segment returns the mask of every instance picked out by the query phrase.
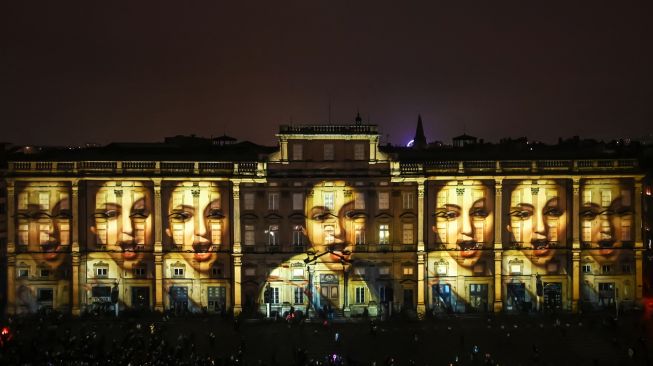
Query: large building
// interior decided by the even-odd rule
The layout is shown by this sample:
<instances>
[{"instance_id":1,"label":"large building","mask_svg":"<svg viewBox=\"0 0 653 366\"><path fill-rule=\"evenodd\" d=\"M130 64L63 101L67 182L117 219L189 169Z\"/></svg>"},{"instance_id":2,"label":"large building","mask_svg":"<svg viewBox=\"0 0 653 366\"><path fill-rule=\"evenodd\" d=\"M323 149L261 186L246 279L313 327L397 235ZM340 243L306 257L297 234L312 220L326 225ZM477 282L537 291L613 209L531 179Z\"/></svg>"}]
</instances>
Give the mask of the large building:
<instances>
[{"instance_id":1,"label":"large building","mask_svg":"<svg viewBox=\"0 0 653 366\"><path fill-rule=\"evenodd\" d=\"M427 147L420 123L413 148L380 147L377 127L357 122L351 125L280 126L277 147L269 148L227 139L173 138L163 144L113 144L106 147L75 150L50 150L9 155L0 204L6 205L4 249L7 314L28 313L50 308L75 314L107 308L116 285L121 309L137 309L247 313L281 313L293 309L314 315L325 310L338 316L379 315L402 311L422 315L428 312L516 312L542 310L575 312L582 308L637 305L642 301L644 251L642 202L651 189L643 190L644 175L635 156L563 154L486 153L474 140L445 150Z\"/></svg>"}]
</instances>

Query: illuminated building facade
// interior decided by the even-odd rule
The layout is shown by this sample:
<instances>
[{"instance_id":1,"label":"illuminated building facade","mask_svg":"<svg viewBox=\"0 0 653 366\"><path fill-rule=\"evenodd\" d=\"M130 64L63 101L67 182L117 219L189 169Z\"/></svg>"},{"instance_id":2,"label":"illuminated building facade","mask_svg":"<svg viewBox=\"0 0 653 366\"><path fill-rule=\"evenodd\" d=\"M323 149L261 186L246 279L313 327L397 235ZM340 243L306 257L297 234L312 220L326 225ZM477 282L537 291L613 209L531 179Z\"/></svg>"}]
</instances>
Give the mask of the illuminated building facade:
<instances>
[{"instance_id":1,"label":"illuminated building facade","mask_svg":"<svg viewBox=\"0 0 653 366\"><path fill-rule=\"evenodd\" d=\"M387 315L393 312L517 312L533 310L577 311L583 306L635 305L642 301L644 242L642 236L642 173L635 158L571 159L490 159L480 153L471 158L443 158L420 143L416 150L380 146L377 128L357 122L353 125L280 126L277 148L268 148L245 143L216 144L202 147L182 145L118 146L70 152L10 156L5 174L6 236L6 312L27 313L49 308L76 313L107 309L112 287L117 284L121 309L190 312L282 313L292 308L314 315L322 311L336 316Z\"/></svg>"}]
</instances>

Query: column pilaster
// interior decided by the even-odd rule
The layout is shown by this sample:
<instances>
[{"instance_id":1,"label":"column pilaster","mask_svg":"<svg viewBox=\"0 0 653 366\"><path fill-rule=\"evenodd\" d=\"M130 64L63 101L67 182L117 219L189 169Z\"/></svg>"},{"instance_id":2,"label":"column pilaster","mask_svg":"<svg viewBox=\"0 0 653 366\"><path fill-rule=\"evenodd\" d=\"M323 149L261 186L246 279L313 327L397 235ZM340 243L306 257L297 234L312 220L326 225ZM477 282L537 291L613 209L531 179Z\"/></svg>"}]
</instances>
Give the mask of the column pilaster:
<instances>
[{"instance_id":1,"label":"column pilaster","mask_svg":"<svg viewBox=\"0 0 653 366\"><path fill-rule=\"evenodd\" d=\"M494 301L493 308L494 312L501 312L503 308L502 299L502 292L503 288L502 283L502 276L503 246L502 241L503 225L502 220L503 216L502 211L502 178L495 179L494 220L494 243L493 247L494 271Z\"/></svg>"},{"instance_id":2,"label":"column pilaster","mask_svg":"<svg viewBox=\"0 0 653 366\"><path fill-rule=\"evenodd\" d=\"M573 195L572 200L572 282L572 298L571 309L573 313L577 313L579 309L580 289L581 278L580 277L580 260L581 256L580 247L580 204L580 178L575 176L572 180Z\"/></svg>"}]
</instances>

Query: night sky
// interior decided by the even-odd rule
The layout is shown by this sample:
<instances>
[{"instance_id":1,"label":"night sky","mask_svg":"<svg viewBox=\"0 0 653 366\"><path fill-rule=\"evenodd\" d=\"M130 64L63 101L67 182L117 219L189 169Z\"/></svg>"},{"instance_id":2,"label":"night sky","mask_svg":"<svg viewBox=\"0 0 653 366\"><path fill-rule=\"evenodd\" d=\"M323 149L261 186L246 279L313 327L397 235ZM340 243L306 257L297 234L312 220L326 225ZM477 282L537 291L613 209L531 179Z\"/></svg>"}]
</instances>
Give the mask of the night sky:
<instances>
[{"instance_id":1,"label":"night sky","mask_svg":"<svg viewBox=\"0 0 653 366\"><path fill-rule=\"evenodd\" d=\"M0 4L0 142L59 145L124 141L160 141L166 136L195 134L208 137L225 134L263 144L274 144L279 124L327 123L331 104L331 123L351 123L359 110L364 120L379 125L385 141L401 145L413 137L418 113L422 116L427 139L450 142L452 137L464 132L489 141L522 136L547 142L574 135L602 139L647 136L653 132L653 25L650 1L390 1L299 1L193 1L80 1L17 1Z\"/></svg>"}]
</instances>

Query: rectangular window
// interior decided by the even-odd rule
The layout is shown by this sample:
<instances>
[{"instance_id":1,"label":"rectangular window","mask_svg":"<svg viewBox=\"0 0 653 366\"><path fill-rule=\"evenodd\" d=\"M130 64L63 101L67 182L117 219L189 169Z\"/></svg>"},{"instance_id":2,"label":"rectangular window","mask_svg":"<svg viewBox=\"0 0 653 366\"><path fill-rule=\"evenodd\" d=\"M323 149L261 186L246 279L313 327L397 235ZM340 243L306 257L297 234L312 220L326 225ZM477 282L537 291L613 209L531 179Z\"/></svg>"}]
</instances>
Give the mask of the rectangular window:
<instances>
[{"instance_id":1,"label":"rectangular window","mask_svg":"<svg viewBox=\"0 0 653 366\"><path fill-rule=\"evenodd\" d=\"M108 241L108 237L107 224L105 223L99 222L101 223L96 223L96 245L106 245Z\"/></svg>"},{"instance_id":2,"label":"rectangular window","mask_svg":"<svg viewBox=\"0 0 653 366\"><path fill-rule=\"evenodd\" d=\"M386 302L390 301L390 297L391 291L390 287L386 286L380 286L379 289L379 301L383 303Z\"/></svg>"},{"instance_id":3,"label":"rectangular window","mask_svg":"<svg viewBox=\"0 0 653 366\"><path fill-rule=\"evenodd\" d=\"M583 190L583 204L585 205L589 205L592 201L592 190L588 188L587 188Z\"/></svg>"},{"instance_id":4,"label":"rectangular window","mask_svg":"<svg viewBox=\"0 0 653 366\"><path fill-rule=\"evenodd\" d=\"M447 228L446 223L437 223L437 233L441 243L448 243L447 230Z\"/></svg>"},{"instance_id":5,"label":"rectangular window","mask_svg":"<svg viewBox=\"0 0 653 366\"><path fill-rule=\"evenodd\" d=\"M414 207L414 196L412 192L403 192L402 195L402 206L404 210L413 209Z\"/></svg>"},{"instance_id":6,"label":"rectangular window","mask_svg":"<svg viewBox=\"0 0 653 366\"><path fill-rule=\"evenodd\" d=\"M413 224L411 223L404 223L402 226L402 244L414 244L413 228Z\"/></svg>"},{"instance_id":7,"label":"rectangular window","mask_svg":"<svg viewBox=\"0 0 653 366\"><path fill-rule=\"evenodd\" d=\"M292 147L292 160L303 160L303 145L301 144L293 144Z\"/></svg>"},{"instance_id":8,"label":"rectangular window","mask_svg":"<svg viewBox=\"0 0 653 366\"><path fill-rule=\"evenodd\" d=\"M358 304L364 304L365 302L365 288L363 287L356 287L355 290L355 302Z\"/></svg>"},{"instance_id":9,"label":"rectangular window","mask_svg":"<svg viewBox=\"0 0 653 366\"><path fill-rule=\"evenodd\" d=\"M303 246L304 244L304 238L303 227L300 225L295 225L293 229L293 245L296 246Z\"/></svg>"},{"instance_id":10,"label":"rectangular window","mask_svg":"<svg viewBox=\"0 0 653 366\"><path fill-rule=\"evenodd\" d=\"M582 224L582 240L585 242L591 242L592 240L592 222L590 221L583 221Z\"/></svg>"},{"instance_id":11,"label":"rectangular window","mask_svg":"<svg viewBox=\"0 0 653 366\"><path fill-rule=\"evenodd\" d=\"M221 244L222 235L221 224L222 223L217 223L213 222L215 223L211 223L210 227L211 229L211 243L214 244Z\"/></svg>"},{"instance_id":12,"label":"rectangular window","mask_svg":"<svg viewBox=\"0 0 653 366\"><path fill-rule=\"evenodd\" d=\"M28 208L29 202L29 196L28 192L22 192L18 194L18 210L25 210Z\"/></svg>"},{"instance_id":13,"label":"rectangular window","mask_svg":"<svg viewBox=\"0 0 653 366\"><path fill-rule=\"evenodd\" d=\"M612 192L609 190L601 190L600 195L601 193L601 206L604 207L609 207L612 201Z\"/></svg>"},{"instance_id":14,"label":"rectangular window","mask_svg":"<svg viewBox=\"0 0 653 366\"><path fill-rule=\"evenodd\" d=\"M355 276L362 277L364 277L366 273L366 268L364 267L356 267L355 266L354 271Z\"/></svg>"},{"instance_id":15,"label":"rectangular window","mask_svg":"<svg viewBox=\"0 0 653 366\"><path fill-rule=\"evenodd\" d=\"M389 276L390 274L390 266L382 266L380 267L379 268L379 275L382 276Z\"/></svg>"},{"instance_id":16,"label":"rectangular window","mask_svg":"<svg viewBox=\"0 0 653 366\"><path fill-rule=\"evenodd\" d=\"M330 210L334 210L335 206L335 192L324 192L323 195L323 201L324 207Z\"/></svg>"},{"instance_id":17,"label":"rectangular window","mask_svg":"<svg viewBox=\"0 0 653 366\"><path fill-rule=\"evenodd\" d=\"M385 210L389 209L389 200L390 202L389 196L390 196L389 192L379 192L378 197L378 209L381 210Z\"/></svg>"},{"instance_id":18,"label":"rectangular window","mask_svg":"<svg viewBox=\"0 0 653 366\"><path fill-rule=\"evenodd\" d=\"M365 148L364 144L360 143L356 143L355 145L354 143L354 160L364 160L365 158Z\"/></svg>"},{"instance_id":19,"label":"rectangular window","mask_svg":"<svg viewBox=\"0 0 653 366\"><path fill-rule=\"evenodd\" d=\"M254 193L245 193L243 196L244 211L245 210L254 210L254 201L255 197Z\"/></svg>"},{"instance_id":20,"label":"rectangular window","mask_svg":"<svg viewBox=\"0 0 653 366\"><path fill-rule=\"evenodd\" d=\"M133 276L137 278L142 278L146 277L146 268L144 267L133 267Z\"/></svg>"},{"instance_id":21,"label":"rectangular window","mask_svg":"<svg viewBox=\"0 0 653 366\"><path fill-rule=\"evenodd\" d=\"M413 276L414 272L414 268L411 266L405 266L402 268L402 272L404 276Z\"/></svg>"},{"instance_id":22,"label":"rectangular window","mask_svg":"<svg viewBox=\"0 0 653 366\"><path fill-rule=\"evenodd\" d=\"M304 205L303 194L301 193L293 193L292 197L293 201L293 210L298 211L303 211L304 209Z\"/></svg>"},{"instance_id":23,"label":"rectangular window","mask_svg":"<svg viewBox=\"0 0 653 366\"><path fill-rule=\"evenodd\" d=\"M176 192L174 193L173 194L173 206L172 208L174 209L178 209L182 207L183 205L184 192Z\"/></svg>"},{"instance_id":24,"label":"rectangular window","mask_svg":"<svg viewBox=\"0 0 653 366\"><path fill-rule=\"evenodd\" d=\"M104 278L108 277L108 267L97 267L95 273L96 277L100 278Z\"/></svg>"},{"instance_id":25,"label":"rectangular window","mask_svg":"<svg viewBox=\"0 0 653 366\"><path fill-rule=\"evenodd\" d=\"M255 229L254 225L244 225L244 244L246 245L250 245L250 246L255 244Z\"/></svg>"},{"instance_id":26,"label":"rectangular window","mask_svg":"<svg viewBox=\"0 0 653 366\"><path fill-rule=\"evenodd\" d=\"M183 278L185 275L185 268L181 267L173 267L173 277L178 278Z\"/></svg>"},{"instance_id":27,"label":"rectangular window","mask_svg":"<svg viewBox=\"0 0 653 366\"><path fill-rule=\"evenodd\" d=\"M356 223L355 226L355 244L358 245L364 245L365 243L365 225L362 223Z\"/></svg>"},{"instance_id":28,"label":"rectangular window","mask_svg":"<svg viewBox=\"0 0 653 366\"><path fill-rule=\"evenodd\" d=\"M622 219L621 224L621 240L624 241L630 241L631 239L631 224L630 220L624 219Z\"/></svg>"},{"instance_id":29,"label":"rectangular window","mask_svg":"<svg viewBox=\"0 0 653 366\"><path fill-rule=\"evenodd\" d=\"M29 269L25 268L19 268L17 273L17 277L21 278L25 278L29 277Z\"/></svg>"},{"instance_id":30,"label":"rectangular window","mask_svg":"<svg viewBox=\"0 0 653 366\"><path fill-rule=\"evenodd\" d=\"M279 245L279 226L277 225L269 225L267 235L268 233L268 245L275 246Z\"/></svg>"},{"instance_id":31,"label":"rectangular window","mask_svg":"<svg viewBox=\"0 0 653 366\"><path fill-rule=\"evenodd\" d=\"M613 271L612 265L606 264L607 265L602 265L602 274L611 274Z\"/></svg>"},{"instance_id":32,"label":"rectangular window","mask_svg":"<svg viewBox=\"0 0 653 366\"><path fill-rule=\"evenodd\" d=\"M69 197L68 193L62 192L63 193L59 193L59 206L60 210L64 211L65 210L70 210Z\"/></svg>"},{"instance_id":33,"label":"rectangular window","mask_svg":"<svg viewBox=\"0 0 653 366\"><path fill-rule=\"evenodd\" d=\"M184 230L184 224L182 223L174 223L173 226L173 240L175 244L182 245L184 244L184 237L185 239Z\"/></svg>"},{"instance_id":34,"label":"rectangular window","mask_svg":"<svg viewBox=\"0 0 653 366\"><path fill-rule=\"evenodd\" d=\"M474 232L474 238L477 244L478 243L483 243L485 242L484 237L484 222L480 221L482 222L476 222L473 224L475 229Z\"/></svg>"},{"instance_id":35,"label":"rectangular window","mask_svg":"<svg viewBox=\"0 0 653 366\"><path fill-rule=\"evenodd\" d=\"M582 272L585 273L591 273L592 269L591 271L591 265L589 264L583 264L582 267Z\"/></svg>"},{"instance_id":36,"label":"rectangular window","mask_svg":"<svg viewBox=\"0 0 653 366\"><path fill-rule=\"evenodd\" d=\"M18 244L23 245L28 245L29 243L29 224L19 224L18 231Z\"/></svg>"},{"instance_id":37,"label":"rectangular window","mask_svg":"<svg viewBox=\"0 0 653 366\"><path fill-rule=\"evenodd\" d=\"M144 245L145 243L145 223L143 222L138 222L134 224L134 235L135 233L134 239L136 244L139 245Z\"/></svg>"},{"instance_id":38,"label":"rectangular window","mask_svg":"<svg viewBox=\"0 0 653 366\"><path fill-rule=\"evenodd\" d=\"M600 240L608 240L612 239L612 231L609 220L602 220L601 223Z\"/></svg>"},{"instance_id":39,"label":"rectangular window","mask_svg":"<svg viewBox=\"0 0 653 366\"><path fill-rule=\"evenodd\" d=\"M59 225L60 235L60 244L65 245L71 244L70 243L70 227L69 223L62 223Z\"/></svg>"},{"instance_id":40,"label":"rectangular window","mask_svg":"<svg viewBox=\"0 0 653 366\"><path fill-rule=\"evenodd\" d=\"M390 243L390 234L389 225L387 224L380 224L379 227L379 244L381 244L386 245Z\"/></svg>"},{"instance_id":41,"label":"rectangular window","mask_svg":"<svg viewBox=\"0 0 653 366\"><path fill-rule=\"evenodd\" d=\"M275 211L279 209L279 193L277 192L270 192L268 195L268 208L269 210L273 210Z\"/></svg>"},{"instance_id":42,"label":"rectangular window","mask_svg":"<svg viewBox=\"0 0 653 366\"><path fill-rule=\"evenodd\" d=\"M271 290L271 303L274 304L279 304L280 302L280 298L279 293L280 295L280 289L277 287L272 287Z\"/></svg>"},{"instance_id":43,"label":"rectangular window","mask_svg":"<svg viewBox=\"0 0 653 366\"><path fill-rule=\"evenodd\" d=\"M548 223L548 240L551 242L557 242L558 240L558 221L556 220L550 220Z\"/></svg>"},{"instance_id":44,"label":"rectangular window","mask_svg":"<svg viewBox=\"0 0 653 366\"><path fill-rule=\"evenodd\" d=\"M631 272L631 265L629 263L626 263L622 264L622 273L626 274L630 274Z\"/></svg>"},{"instance_id":45,"label":"rectangular window","mask_svg":"<svg viewBox=\"0 0 653 366\"><path fill-rule=\"evenodd\" d=\"M292 271L292 278L295 279L303 279L304 277L304 269L302 268L293 268Z\"/></svg>"},{"instance_id":46,"label":"rectangular window","mask_svg":"<svg viewBox=\"0 0 653 366\"><path fill-rule=\"evenodd\" d=\"M50 225L48 224L40 224L39 227L39 243L42 245L48 244L50 241Z\"/></svg>"},{"instance_id":47,"label":"rectangular window","mask_svg":"<svg viewBox=\"0 0 653 366\"><path fill-rule=\"evenodd\" d=\"M325 144L324 145L324 160L334 160L334 145L329 143Z\"/></svg>"},{"instance_id":48,"label":"rectangular window","mask_svg":"<svg viewBox=\"0 0 653 366\"><path fill-rule=\"evenodd\" d=\"M325 245L333 244L335 241L335 229L333 225L327 225L323 226L323 232L324 236L323 240Z\"/></svg>"},{"instance_id":49,"label":"rectangular window","mask_svg":"<svg viewBox=\"0 0 653 366\"><path fill-rule=\"evenodd\" d=\"M50 207L50 196L49 192L39 192L38 196L39 198L39 208L40 210L49 211Z\"/></svg>"},{"instance_id":50,"label":"rectangular window","mask_svg":"<svg viewBox=\"0 0 653 366\"><path fill-rule=\"evenodd\" d=\"M515 242L520 243L522 242L522 238L521 231L522 233L521 227L521 223L519 222L515 222L511 227Z\"/></svg>"},{"instance_id":51,"label":"rectangular window","mask_svg":"<svg viewBox=\"0 0 653 366\"><path fill-rule=\"evenodd\" d=\"M216 210L216 211L221 209L221 197L219 192L211 192L210 195L210 210Z\"/></svg>"},{"instance_id":52,"label":"rectangular window","mask_svg":"<svg viewBox=\"0 0 653 366\"><path fill-rule=\"evenodd\" d=\"M303 304L304 302L304 289L301 287L295 287L293 293L294 291L294 304Z\"/></svg>"},{"instance_id":53,"label":"rectangular window","mask_svg":"<svg viewBox=\"0 0 653 366\"><path fill-rule=\"evenodd\" d=\"M211 268L211 276L214 278L222 278L223 276L223 267L221 263L215 263Z\"/></svg>"},{"instance_id":54,"label":"rectangular window","mask_svg":"<svg viewBox=\"0 0 653 366\"><path fill-rule=\"evenodd\" d=\"M365 194L362 192L355 192L354 210L355 209L360 210L364 210L365 208Z\"/></svg>"},{"instance_id":55,"label":"rectangular window","mask_svg":"<svg viewBox=\"0 0 653 366\"><path fill-rule=\"evenodd\" d=\"M621 200L622 206L626 207L630 207L631 205L631 194L629 190L622 190L621 193Z\"/></svg>"}]
</instances>

